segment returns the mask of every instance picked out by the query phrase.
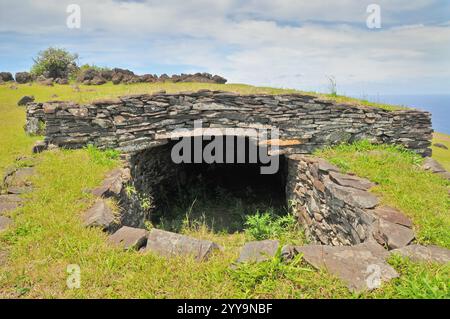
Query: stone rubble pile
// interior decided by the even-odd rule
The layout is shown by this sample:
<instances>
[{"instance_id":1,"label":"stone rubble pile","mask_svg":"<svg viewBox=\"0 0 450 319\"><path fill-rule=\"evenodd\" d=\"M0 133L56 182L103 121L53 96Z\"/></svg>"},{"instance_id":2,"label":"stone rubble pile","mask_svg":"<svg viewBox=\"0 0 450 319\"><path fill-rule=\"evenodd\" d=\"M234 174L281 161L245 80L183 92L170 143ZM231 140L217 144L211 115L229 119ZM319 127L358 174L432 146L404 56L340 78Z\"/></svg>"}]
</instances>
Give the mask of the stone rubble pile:
<instances>
[{"instance_id":1,"label":"stone rubble pile","mask_svg":"<svg viewBox=\"0 0 450 319\"><path fill-rule=\"evenodd\" d=\"M90 68L79 72L77 79L76 77L77 82L86 85L101 85L111 81L114 84L150 83L159 82L192 82L209 83L224 84L228 81L224 77L207 73L184 74L168 76L166 73L159 76L155 74L151 74L137 75L133 72L127 69L115 68L108 70L99 70L94 68ZM70 83L68 77L62 78L54 78L46 76L36 76L28 72L17 72L14 78L11 72L0 72L0 83L11 82L15 82L21 84L36 82L42 85L52 86L54 84L66 85Z\"/></svg>"},{"instance_id":2,"label":"stone rubble pile","mask_svg":"<svg viewBox=\"0 0 450 319\"><path fill-rule=\"evenodd\" d=\"M148 83L163 82L190 82L211 83L224 84L228 81L220 76L207 73L183 74L169 76L163 73L161 76L149 74L137 75L133 71L117 68L110 70L104 70L88 69L82 72L77 78L77 82L87 85L100 85L110 81L114 84Z\"/></svg>"}]
</instances>

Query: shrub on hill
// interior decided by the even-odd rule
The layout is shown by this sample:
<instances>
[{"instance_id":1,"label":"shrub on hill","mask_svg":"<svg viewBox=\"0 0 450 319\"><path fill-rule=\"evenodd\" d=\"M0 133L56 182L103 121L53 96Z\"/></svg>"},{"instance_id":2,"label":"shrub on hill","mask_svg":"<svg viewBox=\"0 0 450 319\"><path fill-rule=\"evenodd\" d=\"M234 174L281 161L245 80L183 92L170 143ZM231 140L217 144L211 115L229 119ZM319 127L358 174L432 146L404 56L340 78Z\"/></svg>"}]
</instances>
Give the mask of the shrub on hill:
<instances>
[{"instance_id":1,"label":"shrub on hill","mask_svg":"<svg viewBox=\"0 0 450 319\"><path fill-rule=\"evenodd\" d=\"M69 75L77 71L78 69L76 62L78 58L78 54L72 54L66 50L62 49L54 48L51 47L47 49L38 53L37 57L34 60L34 64L30 72L35 76L43 76L46 78L58 78L67 79Z\"/></svg>"}]
</instances>

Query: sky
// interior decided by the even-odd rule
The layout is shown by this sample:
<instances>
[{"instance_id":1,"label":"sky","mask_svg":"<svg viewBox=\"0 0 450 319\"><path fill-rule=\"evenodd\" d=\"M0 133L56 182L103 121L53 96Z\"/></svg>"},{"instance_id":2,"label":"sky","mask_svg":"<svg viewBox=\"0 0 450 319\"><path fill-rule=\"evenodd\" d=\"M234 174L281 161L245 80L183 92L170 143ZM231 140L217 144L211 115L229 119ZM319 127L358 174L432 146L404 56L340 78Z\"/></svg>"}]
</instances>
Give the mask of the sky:
<instances>
[{"instance_id":1,"label":"sky","mask_svg":"<svg viewBox=\"0 0 450 319\"><path fill-rule=\"evenodd\" d=\"M329 76L336 79L338 93L350 95L398 94L450 94L450 0L256 0L241 1L235 0L97 0L0 0L0 71L15 72L29 70L37 53L50 46L64 48L80 56L78 63L132 69L135 73L170 74L205 72L222 75L231 82L323 92L329 91ZM80 28L68 28L67 6L76 3L80 9ZM380 28L368 28L367 20L372 14L366 10L371 3L380 7Z\"/></svg>"}]
</instances>

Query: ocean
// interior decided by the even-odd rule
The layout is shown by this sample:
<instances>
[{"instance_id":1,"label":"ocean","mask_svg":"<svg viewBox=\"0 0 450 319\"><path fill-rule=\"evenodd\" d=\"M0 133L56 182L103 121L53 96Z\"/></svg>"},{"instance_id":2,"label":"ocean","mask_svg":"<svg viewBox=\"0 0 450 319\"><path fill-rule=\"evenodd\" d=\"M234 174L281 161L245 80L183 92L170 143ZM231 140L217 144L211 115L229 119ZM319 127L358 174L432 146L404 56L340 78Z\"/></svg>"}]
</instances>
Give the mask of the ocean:
<instances>
[{"instance_id":1,"label":"ocean","mask_svg":"<svg viewBox=\"0 0 450 319\"><path fill-rule=\"evenodd\" d=\"M399 105L410 107L430 112L432 115L432 121L433 129L437 132L450 134L450 94L446 95L384 95L362 96L355 96L356 98L360 98L375 102Z\"/></svg>"}]
</instances>

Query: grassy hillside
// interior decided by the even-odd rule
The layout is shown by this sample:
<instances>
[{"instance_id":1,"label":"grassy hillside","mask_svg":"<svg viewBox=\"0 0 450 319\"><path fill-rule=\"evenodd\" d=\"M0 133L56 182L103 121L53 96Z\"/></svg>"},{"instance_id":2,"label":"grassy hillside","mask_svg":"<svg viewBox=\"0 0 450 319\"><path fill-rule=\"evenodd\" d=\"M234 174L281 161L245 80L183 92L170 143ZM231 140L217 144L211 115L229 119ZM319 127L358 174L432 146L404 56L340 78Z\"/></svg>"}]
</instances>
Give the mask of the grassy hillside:
<instances>
[{"instance_id":1,"label":"grassy hillside","mask_svg":"<svg viewBox=\"0 0 450 319\"><path fill-rule=\"evenodd\" d=\"M439 147L434 146L432 147L433 153L433 157L446 168L447 171L450 171L450 135L448 135L440 133L434 133L434 135L433 144L438 143L445 145L448 149L444 149Z\"/></svg>"},{"instance_id":2,"label":"grassy hillside","mask_svg":"<svg viewBox=\"0 0 450 319\"><path fill-rule=\"evenodd\" d=\"M224 247L224 251L213 256L207 263L197 263L191 259L167 259L137 252L126 252L110 247L105 243L106 235L99 230L83 228L80 222L80 215L94 200L85 190L99 183L106 172L117 165L117 159L111 154L92 149L86 150L45 152L34 156L38 173L34 180L35 190L27 196L29 200L25 206L13 212L14 227L0 234L0 253L7 250L9 257L5 264L0 263L0 297L43 298L75 297L80 298L330 298L450 298L450 267L431 264L418 264L394 257L390 262L403 275L375 292L359 295L352 294L335 278L324 272L314 270L299 259L285 265L277 259L257 265L244 265L233 271L228 265L238 257L239 249L245 241L252 240L260 229L248 224L245 232L231 234L211 232L202 221L187 221L181 231L199 238L214 240ZM421 162L415 155L390 147L376 147L362 143L357 145L325 150L321 154L347 170L366 176L380 183L375 191L383 196L385 202L402 209L411 216L416 224L420 242L436 244L449 247L449 216L448 183L438 177L419 171L417 165ZM22 85L15 91L7 85L0 85L0 172L13 163L18 155L29 155L31 146L36 139L25 135L23 127L25 117L24 108L15 105L22 95L34 95L38 101L55 99L85 102L94 99L134 93L151 92L163 89L172 92L205 88L226 90L244 93L284 93L293 91L237 85L173 84L166 83L91 87L81 86L81 93L68 86L47 87ZM81 289L69 290L66 285L66 266L77 263L81 268ZM302 230L295 227L286 227L282 239L276 231L267 237L300 244L305 242ZM273 222L264 224L265 229L275 227L276 217ZM372 149L385 152L383 159ZM439 159L450 160L444 151Z\"/></svg>"}]
</instances>

